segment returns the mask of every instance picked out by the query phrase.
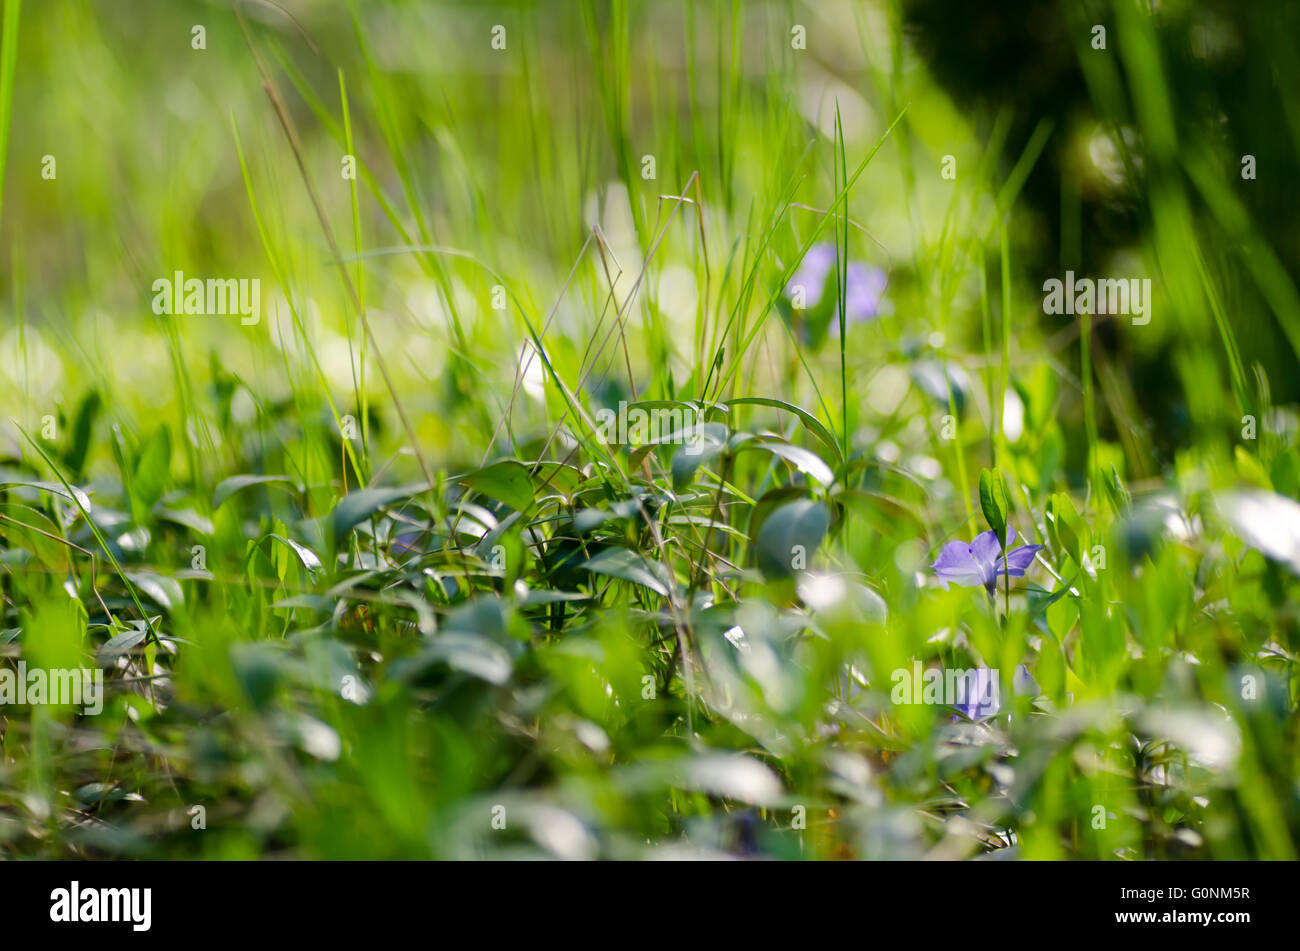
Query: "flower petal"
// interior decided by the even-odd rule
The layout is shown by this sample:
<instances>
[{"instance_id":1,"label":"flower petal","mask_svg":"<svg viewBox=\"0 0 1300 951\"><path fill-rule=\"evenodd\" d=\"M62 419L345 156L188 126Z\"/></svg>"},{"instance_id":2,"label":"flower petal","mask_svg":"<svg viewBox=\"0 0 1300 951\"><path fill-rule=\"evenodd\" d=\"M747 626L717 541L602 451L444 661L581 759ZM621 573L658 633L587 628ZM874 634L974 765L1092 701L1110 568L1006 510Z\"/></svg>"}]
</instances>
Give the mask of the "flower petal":
<instances>
[{"instance_id":1,"label":"flower petal","mask_svg":"<svg viewBox=\"0 0 1300 951\"><path fill-rule=\"evenodd\" d=\"M992 668L980 667L967 672L967 676L956 681L964 697L953 704L954 708L971 720L978 720L996 715L1000 708L1000 692L998 672Z\"/></svg>"},{"instance_id":2,"label":"flower petal","mask_svg":"<svg viewBox=\"0 0 1300 951\"><path fill-rule=\"evenodd\" d=\"M1043 549L1043 545L1026 545L1008 551L1004 567L1001 559L999 559L999 574L1009 573L1011 577L1021 577L1032 563L1036 552Z\"/></svg>"},{"instance_id":3,"label":"flower petal","mask_svg":"<svg viewBox=\"0 0 1300 951\"><path fill-rule=\"evenodd\" d=\"M946 590L950 582L969 587L985 584L984 573L980 565L972 558L970 545L962 541L956 540L946 544L931 567Z\"/></svg>"},{"instance_id":4,"label":"flower petal","mask_svg":"<svg viewBox=\"0 0 1300 951\"><path fill-rule=\"evenodd\" d=\"M995 575L995 569L1001 553L1001 547L995 533L990 530L977 535L971 544L971 554L983 571L985 581L991 580Z\"/></svg>"},{"instance_id":5,"label":"flower petal","mask_svg":"<svg viewBox=\"0 0 1300 951\"><path fill-rule=\"evenodd\" d=\"M1024 663L1016 667L1013 677L1013 693L1018 696L1038 697L1042 692L1041 688Z\"/></svg>"},{"instance_id":6,"label":"flower petal","mask_svg":"<svg viewBox=\"0 0 1300 951\"><path fill-rule=\"evenodd\" d=\"M817 306L823 295L827 279L836 259L836 251L833 243L820 243L810 248L792 276L786 290L789 295L793 296L795 286L804 287L806 306L810 308Z\"/></svg>"},{"instance_id":7,"label":"flower petal","mask_svg":"<svg viewBox=\"0 0 1300 951\"><path fill-rule=\"evenodd\" d=\"M847 271L847 288L845 308L846 319L850 322L867 321L877 316L882 295L887 282L887 277L883 271L857 262L849 264Z\"/></svg>"}]
</instances>

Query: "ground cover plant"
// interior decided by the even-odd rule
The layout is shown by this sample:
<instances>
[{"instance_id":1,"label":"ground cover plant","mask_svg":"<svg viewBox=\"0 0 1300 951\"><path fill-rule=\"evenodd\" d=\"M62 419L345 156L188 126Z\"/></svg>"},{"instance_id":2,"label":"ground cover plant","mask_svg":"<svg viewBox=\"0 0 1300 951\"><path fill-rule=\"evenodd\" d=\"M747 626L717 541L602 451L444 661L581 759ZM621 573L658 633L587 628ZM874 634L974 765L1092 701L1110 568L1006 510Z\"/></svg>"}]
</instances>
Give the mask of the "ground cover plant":
<instances>
[{"instance_id":1,"label":"ground cover plant","mask_svg":"<svg viewBox=\"0 0 1300 951\"><path fill-rule=\"evenodd\" d=\"M1009 3L990 15L938 0L855 2L536 3L3 1L0 86L0 856L30 858L264 858L1295 859L1300 828L1300 745L1296 719L1300 538L1298 207L1295 12L1282 3Z\"/></svg>"}]
</instances>

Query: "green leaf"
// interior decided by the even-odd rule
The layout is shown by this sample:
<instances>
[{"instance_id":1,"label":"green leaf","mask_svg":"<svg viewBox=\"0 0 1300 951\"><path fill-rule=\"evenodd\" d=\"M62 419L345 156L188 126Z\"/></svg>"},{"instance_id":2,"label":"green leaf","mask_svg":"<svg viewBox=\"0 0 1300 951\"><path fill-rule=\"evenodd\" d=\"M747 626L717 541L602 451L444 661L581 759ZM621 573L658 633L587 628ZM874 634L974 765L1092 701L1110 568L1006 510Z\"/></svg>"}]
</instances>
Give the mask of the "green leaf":
<instances>
[{"instance_id":1,"label":"green leaf","mask_svg":"<svg viewBox=\"0 0 1300 951\"><path fill-rule=\"evenodd\" d=\"M680 491L691 483L700 466L718 456L727 446L726 429L721 424L709 423L701 426L691 434L693 438L676 450L671 461L671 473L674 490Z\"/></svg>"},{"instance_id":2,"label":"green leaf","mask_svg":"<svg viewBox=\"0 0 1300 951\"><path fill-rule=\"evenodd\" d=\"M800 499L779 506L765 519L753 540L758 567L768 577L788 577L808 566L811 555L820 545L830 524L830 513L823 503Z\"/></svg>"},{"instance_id":3,"label":"green leaf","mask_svg":"<svg viewBox=\"0 0 1300 951\"><path fill-rule=\"evenodd\" d=\"M1124 484L1115 466L1111 464L1108 472L1103 474L1102 482L1103 486L1112 506L1116 512L1125 512L1131 504L1131 496Z\"/></svg>"},{"instance_id":4,"label":"green leaf","mask_svg":"<svg viewBox=\"0 0 1300 951\"><path fill-rule=\"evenodd\" d=\"M525 511L533 500L534 494L528 468L516 460L502 460L459 477L456 481L501 502L518 511Z\"/></svg>"},{"instance_id":5,"label":"green leaf","mask_svg":"<svg viewBox=\"0 0 1300 951\"><path fill-rule=\"evenodd\" d=\"M323 567L322 561L312 549L286 536L272 533L269 537L284 544L293 550L310 577L314 579Z\"/></svg>"},{"instance_id":6,"label":"green leaf","mask_svg":"<svg viewBox=\"0 0 1300 951\"><path fill-rule=\"evenodd\" d=\"M556 590L538 589L527 589L519 597L518 603L521 607L530 608L563 602L573 602L590 600L590 595L579 592L568 592Z\"/></svg>"},{"instance_id":7,"label":"green leaf","mask_svg":"<svg viewBox=\"0 0 1300 951\"><path fill-rule=\"evenodd\" d=\"M1076 563L1082 565L1081 553L1088 535L1087 530L1068 496L1063 493L1056 493L1048 500L1045 510L1048 532L1056 548L1070 555Z\"/></svg>"},{"instance_id":8,"label":"green leaf","mask_svg":"<svg viewBox=\"0 0 1300 951\"><path fill-rule=\"evenodd\" d=\"M141 621L133 621L134 629L117 635L101 646L97 653L97 662L102 666L109 666L120 656L132 649L144 640L149 631Z\"/></svg>"},{"instance_id":9,"label":"green leaf","mask_svg":"<svg viewBox=\"0 0 1300 951\"><path fill-rule=\"evenodd\" d=\"M290 487L294 486L293 480L288 476L282 475L239 475L225 479L218 484L214 491L212 507L214 511L233 495L237 492L251 485L270 483L288 483Z\"/></svg>"},{"instance_id":10,"label":"green leaf","mask_svg":"<svg viewBox=\"0 0 1300 951\"><path fill-rule=\"evenodd\" d=\"M11 481L7 482L0 482L0 489L11 487L24 487L36 489L56 495L76 504L87 513L91 511L91 501L84 491L74 486L70 490L58 482L26 481Z\"/></svg>"},{"instance_id":11,"label":"green leaf","mask_svg":"<svg viewBox=\"0 0 1300 951\"><path fill-rule=\"evenodd\" d=\"M592 572L612 577L648 588L663 596L668 596L675 584L671 571L665 566L624 548L611 548L602 552L586 562L583 567Z\"/></svg>"},{"instance_id":12,"label":"green leaf","mask_svg":"<svg viewBox=\"0 0 1300 951\"><path fill-rule=\"evenodd\" d=\"M72 442L63 455L62 460L72 479L81 479L86 458L89 450L94 423L102 405L102 399L97 391L92 390L80 402L73 425Z\"/></svg>"},{"instance_id":13,"label":"green leaf","mask_svg":"<svg viewBox=\"0 0 1300 951\"><path fill-rule=\"evenodd\" d=\"M951 365L930 359L915 361L910 368L911 379L919 389L947 412L950 395L959 419L963 413L967 399L967 393L970 388L969 381L965 373L959 366Z\"/></svg>"},{"instance_id":14,"label":"green leaf","mask_svg":"<svg viewBox=\"0 0 1300 951\"><path fill-rule=\"evenodd\" d=\"M156 517L191 529L201 535L212 535L215 530L211 520L192 509L178 510L163 508L156 511Z\"/></svg>"},{"instance_id":15,"label":"green leaf","mask_svg":"<svg viewBox=\"0 0 1300 951\"><path fill-rule=\"evenodd\" d=\"M71 549L60 541L62 534L57 525L39 510L16 502L7 502L0 505L0 537L9 549L23 549L30 552L47 568L59 576L66 576L71 567L70 558Z\"/></svg>"},{"instance_id":16,"label":"green leaf","mask_svg":"<svg viewBox=\"0 0 1300 951\"><path fill-rule=\"evenodd\" d=\"M1005 547L1006 539L1007 516L1010 507L1009 496L1004 476L998 469L982 469L979 481L979 491L981 508L987 523L997 536L1001 544Z\"/></svg>"},{"instance_id":17,"label":"green leaf","mask_svg":"<svg viewBox=\"0 0 1300 951\"><path fill-rule=\"evenodd\" d=\"M285 660L278 650L265 643L241 643L233 646L228 653L232 670L242 692L256 711L264 710L272 699L285 672Z\"/></svg>"},{"instance_id":18,"label":"green leaf","mask_svg":"<svg viewBox=\"0 0 1300 951\"><path fill-rule=\"evenodd\" d=\"M532 478L537 490L552 493L567 493L584 481L585 476L580 468L564 462L556 461L538 461L531 470Z\"/></svg>"},{"instance_id":19,"label":"green leaf","mask_svg":"<svg viewBox=\"0 0 1300 951\"><path fill-rule=\"evenodd\" d=\"M740 451L755 449L768 451L782 458L820 484L829 486L834 480L834 473L822 458L809 450L783 442L768 441L747 443Z\"/></svg>"},{"instance_id":20,"label":"green leaf","mask_svg":"<svg viewBox=\"0 0 1300 951\"><path fill-rule=\"evenodd\" d=\"M127 571L127 577L135 584L137 588L163 609L170 611L184 603L184 596L178 581L151 571Z\"/></svg>"},{"instance_id":21,"label":"green leaf","mask_svg":"<svg viewBox=\"0 0 1300 951\"><path fill-rule=\"evenodd\" d=\"M172 451L170 432L166 425L160 425L143 445L136 460L132 482L133 512L138 523L145 521L155 504L159 501L170 478L170 463Z\"/></svg>"},{"instance_id":22,"label":"green leaf","mask_svg":"<svg viewBox=\"0 0 1300 951\"><path fill-rule=\"evenodd\" d=\"M798 406L778 399L759 397L745 397L728 401L727 405L762 405L782 410L798 417L811 434L817 438L830 452L838 464L843 461L840 448L831 432L812 414Z\"/></svg>"},{"instance_id":23,"label":"green leaf","mask_svg":"<svg viewBox=\"0 0 1300 951\"><path fill-rule=\"evenodd\" d=\"M750 510L746 528L748 538L752 539L756 538L764 522L770 514L788 502L806 498L807 493L805 488L796 486L779 486L764 493L755 503Z\"/></svg>"},{"instance_id":24,"label":"green leaf","mask_svg":"<svg viewBox=\"0 0 1300 951\"><path fill-rule=\"evenodd\" d=\"M453 669L479 678L498 686L507 682L512 672L512 663L510 655L503 647L478 634L451 631L437 635L434 645L422 653L430 658L443 662Z\"/></svg>"},{"instance_id":25,"label":"green leaf","mask_svg":"<svg viewBox=\"0 0 1300 951\"><path fill-rule=\"evenodd\" d=\"M407 499L424 491L428 488L427 484L419 483L401 487L364 489L350 493L341 500L332 512L331 525L335 542L339 544L355 526L369 518L380 509L397 501Z\"/></svg>"},{"instance_id":26,"label":"green leaf","mask_svg":"<svg viewBox=\"0 0 1300 951\"><path fill-rule=\"evenodd\" d=\"M836 493L835 498L857 516L862 517L870 528L887 537L902 539L912 539L926 535L927 527L924 518L907 502L884 492L869 490L851 489Z\"/></svg>"}]
</instances>

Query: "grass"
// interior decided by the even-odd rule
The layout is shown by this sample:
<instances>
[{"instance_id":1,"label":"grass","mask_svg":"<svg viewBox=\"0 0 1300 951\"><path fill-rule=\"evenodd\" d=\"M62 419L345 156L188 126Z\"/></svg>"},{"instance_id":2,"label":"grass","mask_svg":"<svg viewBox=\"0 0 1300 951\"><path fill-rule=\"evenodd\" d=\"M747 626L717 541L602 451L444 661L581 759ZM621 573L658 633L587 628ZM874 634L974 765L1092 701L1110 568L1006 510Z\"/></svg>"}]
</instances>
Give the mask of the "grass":
<instances>
[{"instance_id":1,"label":"grass","mask_svg":"<svg viewBox=\"0 0 1300 951\"><path fill-rule=\"evenodd\" d=\"M1166 72L1188 11L1149 17L1124 0L1107 7L1111 53L1077 43L1091 132L1008 105L967 112L938 81L904 27L909 4L517 4L177 5L143 0L126 22L106 0L36 10L5 0L0 48L0 243L4 244L0 449L0 666L104 670L103 712L50 703L0 705L0 855L16 857L306 858L647 857L1154 859L1296 859L1300 750L1296 729L1300 463L1292 387L1239 329L1265 323L1292 342L1300 309L1288 246L1275 247L1226 143L1193 135L1201 115ZM1100 276L1153 278L1152 323L1043 314L1041 279L1084 268L1084 196L1100 187L1106 133L1120 150L1108 200L1138 224ZM1041 550L1024 578L999 578L996 595L939 583L930 566L947 542L972 539L1001 518ZM261 280L260 320L153 314L151 282L180 270L188 277ZM915 667L999 671L998 713L974 720L944 703L898 703L894 685ZM601 438L601 411L698 412L696 428L615 444ZM835 259L817 301L795 308L789 286L825 245ZM870 320L849 314L859 264L889 279ZM1059 229L1035 201L1035 174L1059 177ZM980 497L983 474L1008 488L993 504Z\"/></svg>"}]
</instances>

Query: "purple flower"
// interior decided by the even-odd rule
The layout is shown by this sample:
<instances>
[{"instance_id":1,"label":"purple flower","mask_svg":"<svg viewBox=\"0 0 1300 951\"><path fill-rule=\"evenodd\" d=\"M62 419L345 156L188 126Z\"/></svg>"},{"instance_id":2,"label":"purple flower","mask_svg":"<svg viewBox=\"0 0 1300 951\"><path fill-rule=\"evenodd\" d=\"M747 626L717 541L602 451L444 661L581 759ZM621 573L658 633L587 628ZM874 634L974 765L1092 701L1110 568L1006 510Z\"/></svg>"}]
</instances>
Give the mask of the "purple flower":
<instances>
[{"instance_id":1,"label":"purple flower","mask_svg":"<svg viewBox=\"0 0 1300 951\"><path fill-rule=\"evenodd\" d=\"M966 672L966 676L956 680L960 692L963 696L952 704L957 711L970 720L978 720L996 715L1001 709L999 675L996 669L981 667ZM1013 695L1035 697L1041 693L1041 689L1024 664L1019 664L1013 673Z\"/></svg>"},{"instance_id":2,"label":"purple flower","mask_svg":"<svg viewBox=\"0 0 1300 951\"><path fill-rule=\"evenodd\" d=\"M992 530L981 533L970 543L953 541L944 546L938 557L931 566L945 590L951 582L966 587L984 586L990 593L994 590L999 576L1022 577L1042 545L1025 545L1018 548L1010 547L1016 536L1014 529L1007 526L1007 552L1005 561L996 535Z\"/></svg>"},{"instance_id":3,"label":"purple flower","mask_svg":"<svg viewBox=\"0 0 1300 951\"><path fill-rule=\"evenodd\" d=\"M1001 705L999 673L995 668L979 667L966 672L966 677L958 677L956 681L959 697L954 697L953 707L960 713L972 721L997 715Z\"/></svg>"},{"instance_id":4,"label":"purple flower","mask_svg":"<svg viewBox=\"0 0 1300 951\"><path fill-rule=\"evenodd\" d=\"M826 280L836 260L836 250L833 244L822 243L812 246L804 256L787 287L787 294L794 296L796 286L805 290L805 303L809 308L814 307L821 301Z\"/></svg>"},{"instance_id":5,"label":"purple flower","mask_svg":"<svg viewBox=\"0 0 1300 951\"><path fill-rule=\"evenodd\" d=\"M881 299L887 283L887 275L879 269L870 267L854 261L847 266L846 322L850 323L866 321L878 315ZM838 320L832 320L832 335L838 335Z\"/></svg>"},{"instance_id":6,"label":"purple flower","mask_svg":"<svg viewBox=\"0 0 1300 951\"><path fill-rule=\"evenodd\" d=\"M845 303L845 316L848 323L867 321L877 316L887 281L887 275L879 269L857 262L852 262L847 265ZM834 244L822 243L812 246L804 257L786 289L787 295L794 296L796 286L804 289L806 308L814 308L820 303L827 287L833 287L831 273L836 264L836 250ZM832 320L833 331L838 333L838 320Z\"/></svg>"}]
</instances>

